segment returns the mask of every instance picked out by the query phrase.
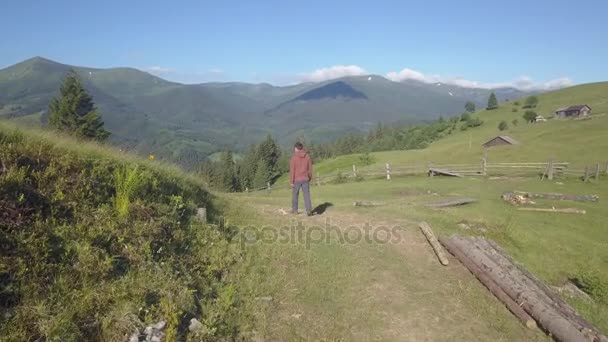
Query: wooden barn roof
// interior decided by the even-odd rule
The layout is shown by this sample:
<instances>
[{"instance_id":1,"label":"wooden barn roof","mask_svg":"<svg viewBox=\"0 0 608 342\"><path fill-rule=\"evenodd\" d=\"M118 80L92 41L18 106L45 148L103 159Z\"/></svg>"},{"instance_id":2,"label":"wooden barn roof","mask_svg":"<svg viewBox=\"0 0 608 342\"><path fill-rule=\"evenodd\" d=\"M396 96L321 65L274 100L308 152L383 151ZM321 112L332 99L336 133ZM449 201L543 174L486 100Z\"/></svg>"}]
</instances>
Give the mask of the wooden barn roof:
<instances>
[{"instance_id":1,"label":"wooden barn roof","mask_svg":"<svg viewBox=\"0 0 608 342\"><path fill-rule=\"evenodd\" d=\"M500 139L508 143L508 144L515 145L519 144L519 142L512 138L508 136L497 136L493 138L492 138L483 144L481 145L484 146L492 141L496 139Z\"/></svg>"}]
</instances>

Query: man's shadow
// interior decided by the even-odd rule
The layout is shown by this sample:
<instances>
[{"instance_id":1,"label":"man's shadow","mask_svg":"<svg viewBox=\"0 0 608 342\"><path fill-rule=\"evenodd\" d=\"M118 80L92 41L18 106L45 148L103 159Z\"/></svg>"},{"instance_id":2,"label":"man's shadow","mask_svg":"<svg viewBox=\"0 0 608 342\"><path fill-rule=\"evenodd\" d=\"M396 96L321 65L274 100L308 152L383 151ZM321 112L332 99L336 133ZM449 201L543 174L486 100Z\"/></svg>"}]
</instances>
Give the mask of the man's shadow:
<instances>
[{"instance_id":1,"label":"man's shadow","mask_svg":"<svg viewBox=\"0 0 608 342\"><path fill-rule=\"evenodd\" d=\"M312 213L315 215L322 215L328 208L333 206L333 204L328 202L326 202L319 205L312 210Z\"/></svg>"}]
</instances>

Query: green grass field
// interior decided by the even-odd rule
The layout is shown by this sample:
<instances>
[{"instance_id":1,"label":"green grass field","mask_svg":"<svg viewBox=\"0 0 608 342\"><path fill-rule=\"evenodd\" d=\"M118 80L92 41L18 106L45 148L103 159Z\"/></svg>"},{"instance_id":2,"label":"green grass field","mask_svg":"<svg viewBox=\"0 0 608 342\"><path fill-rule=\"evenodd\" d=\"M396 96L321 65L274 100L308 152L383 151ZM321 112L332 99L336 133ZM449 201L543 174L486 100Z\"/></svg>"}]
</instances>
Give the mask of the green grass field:
<instances>
[{"instance_id":1,"label":"green grass field","mask_svg":"<svg viewBox=\"0 0 608 342\"><path fill-rule=\"evenodd\" d=\"M605 289L608 279L608 242L602 200L608 196L608 187L605 182L587 183L572 179L556 182L540 181L536 179L464 179L413 177L404 177L391 180L373 180L336 185L325 185L313 188L314 204L328 202L333 204L324 215L311 218L297 217L307 227L324 224L327 219L341 228L386 225L403 227L403 241L393 244L362 243L342 244L336 242L312 244L311 248L296 244L264 244L260 249L268 255L264 262L267 277L260 285L260 295L275 295L273 306L263 313L269 337L345 339L365 340L376 338L383 340L396 340L400 337L435 340L525 340L543 337L527 330L455 260L446 268L441 267L416 226L416 222L424 220L430 223L438 235L464 234L485 236L498 242L519 262L550 285L560 287L569 279L592 276L599 281L597 297L588 300L562 295L566 300L603 331L608 331L608 306ZM587 215L522 212L499 198L503 192L517 189L538 192L589 193L596 194L602 198L599 203L557 202L544 201L537 206L574 207L586 209ZM260 214L254 221L276 227L296 220L290 215L281 215L279 209L289 210L290 192L282 187L269 193L261 192L235 196L235 202L256 207ZM474 197L480 201L467 206L439 210L427 208L418 204L459 197ZM353 201L384 201L385 206L370 208L353 207ZM470 229L459 228L458 223L465 223ZM441 322L441 326L434 325L433 319ZM426 335L416 335L426 330Z\"/></svg>"}]
</instances>

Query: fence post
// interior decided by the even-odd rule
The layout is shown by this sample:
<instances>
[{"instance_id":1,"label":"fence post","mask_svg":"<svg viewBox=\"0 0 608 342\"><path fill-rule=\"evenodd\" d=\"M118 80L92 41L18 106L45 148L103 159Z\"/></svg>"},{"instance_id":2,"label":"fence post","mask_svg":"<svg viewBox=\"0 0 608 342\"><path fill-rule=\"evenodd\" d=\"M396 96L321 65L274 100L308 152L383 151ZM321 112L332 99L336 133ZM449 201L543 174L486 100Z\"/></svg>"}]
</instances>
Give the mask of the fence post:
<instances>
[{"instance_id":1,"label":"fence post","mask_svg":"<svg viewBox=\"0 0 608 342\"><path fill-rule=\"evenodd\" d=\"M267 191L270 192L271 191L271 187L270 182L267 182Z\"/></svg>"},{"instance_id":2,"label":"fence post","mask_svg":"<svg viewBox=\"0 0 608 342\"><path fill-rule=\"evenodd\" d=\"M386 178L387 180L391 180L391 175L390 166L388 162L386 164Z\"/></svg>"},{"instance_id":3,"label":"fence post","mask_svg":"<svg viewBox=\"0 0 608 342\"><path fill-rule=\"evenodd\" d=\"M432 171L431 173L432 163L429 162L428 165L428 174L430 177L434 177L434 173Z\"/></svg>"},{"instance_id":4,"label":"fence post","mask_svg":"<svg viewBox=\"0 0 608 342\"><path fill-rule=\"evenodd\" d=\"M599 180L600 172L600 163L598 162L596 166L595 179L596 181Z\"/></svg>"},{"instance_id":5,"label":"fence post","mask_svg":"<svg viewBox=\"0 0 608 342\"><path fill-rule=\"evenodd\" d=\"M353 173L353 177L355 178L357 177L356 166L355 164L352 165Z\"/></svg>"},{"instance_id":6,"label":"fence post","mask_svg":"<svg viewBox=\"0 0 608 342\"><path fill-rule=\"evenodd\" d=\"M487 176L487 151L485 151L482 159L481 168L481 173L483 176Z\"/></svg>"},{"instance_id":7,"label":"fence post","mask_svg":"<svg viewBox=\"0 0 608 342\"><path fill-rule=\"evenodd\" d=\"M554 176L554 165L553 159L550 159L548 163L548 180L553 180Z\"/></svg>"},{"instance_id":8,"label":"fence post","mask_svg":"<svg viewBox=\"0 0 608 342\"><path fill-rule=\"evenodd\" d=\"M585 168L584 180L583 178L584 182L588 182L589 178L589 168L587 165Z\"/></svg>"}]
</instances>

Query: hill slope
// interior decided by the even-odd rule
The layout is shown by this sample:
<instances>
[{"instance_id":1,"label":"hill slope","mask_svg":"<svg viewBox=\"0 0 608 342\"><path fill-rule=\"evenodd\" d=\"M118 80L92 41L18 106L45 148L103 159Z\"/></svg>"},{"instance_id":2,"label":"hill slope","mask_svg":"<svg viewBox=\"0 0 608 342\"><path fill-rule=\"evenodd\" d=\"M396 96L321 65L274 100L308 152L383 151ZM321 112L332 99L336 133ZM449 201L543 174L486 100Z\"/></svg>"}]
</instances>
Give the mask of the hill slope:
<instances>
[{"instance_id":1,"label":"hill slope","mask_svg":"<svg viewBox=\"0 0 608 342\"><path fill-rule=\"evenodd\" d=\"M292 86L280 87L264 84L230 83L213 83L186 85L170 82L135 69L127 68L101 69L71 66L36 57L7 68L0 70L0 117L20 117L45 111L51 98L56 94L62 79L71 67L76 70L93 96L116 143L145 154L150 153L180 161L196 161L228 145L241 148L271 132L283 143L304 135L309 141L323 142L348 132L365 130L378 121L391 122L395 121L418 122L461 112L466 101L473 100L480 106L484 105L491 90L464 88L439 84L429 84L415 81L393 82L379 76L350 77L318 83L304 83ZM494 89L500 100L526 94L514 89Z\"/></svg>"},{"instance_id":2,"label":"hill slope","mask_svg":"<svg viewBox=\"0 0 608 342\"><path fill-rule=\"evenodd\" d=\"M608 148L608 141L605 134L608 128L608 81L571 87L538 95L539 105L534 110L545 117L551 117L557 108L577 104L586 104L592 107L592 120L559 120L553 119L546 122L530 124L526 123L522 117L526 109L522 108L523 100L502 103L498 109L490 111L481 111L474 114L485 122L482 126L464 131L457 129L451 134L433 143L427 148L422 150L392 151L374 153L377 163L370 167L381 168L387 161L396 166L431 162L440 163L478 163L486 150L480 145L498 135L508 135L521 143L515 146L495 147L487 150L489 162L506 161L515 161L542 162L552 159L571 162L573 167L580 168L595 162L607 162L605 152ZM342 156L319 164L318 169L323 172L334 172L338 167L345 171L357 162L358 156ZM504 131L499 131L498 126L503 119L510 127ZM518 120L518 124L514 125L512 120Z\"/></svg>"},{"instance_id":3,"label":"hill slope","mask_svg":"<svg viewBox=\"0 0 608 342\"><path fill-rule=\"evenodd\" d=\"M166 322L164 333L167 340L185 340L187 334L194 340L228 337L238 336L241 313L237 316L236 296L232 266L242 255L230 242L230 233L194 219L197 207L208 207L211 220L218 214L214 207L217 203L201 184L174 167L136 159L118 151L41 132L17 130L11 125L0 123L0 334L3 340L124 341L147 325ZM203 323L197 333L188 333L188 323L192 317Z\"/></svg>"}]
</instances>

